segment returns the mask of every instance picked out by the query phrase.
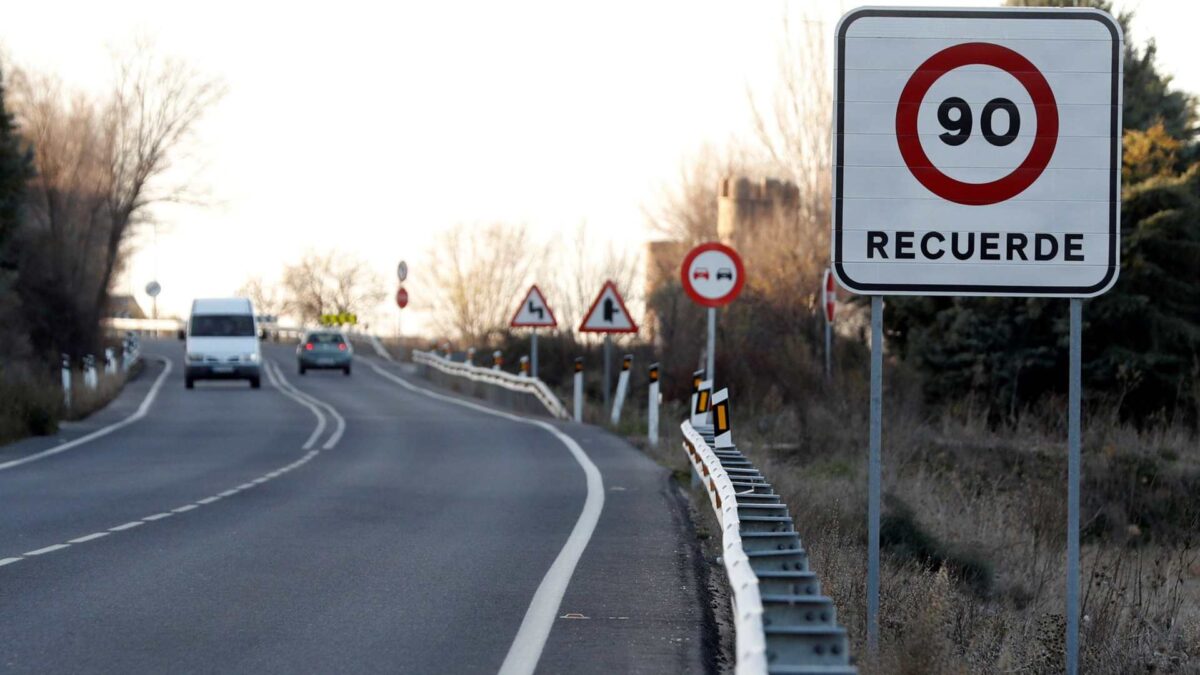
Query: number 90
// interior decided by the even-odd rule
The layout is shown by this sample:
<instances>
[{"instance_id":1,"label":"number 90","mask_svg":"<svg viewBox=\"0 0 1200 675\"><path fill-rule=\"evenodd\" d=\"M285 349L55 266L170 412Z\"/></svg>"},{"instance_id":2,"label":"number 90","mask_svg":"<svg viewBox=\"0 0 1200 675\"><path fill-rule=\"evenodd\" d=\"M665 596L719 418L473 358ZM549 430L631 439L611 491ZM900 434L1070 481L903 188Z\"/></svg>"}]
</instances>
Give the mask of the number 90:
<instances>
[{"instance_id":1,"label":"number 90","mask_svg":"<svg viewBox=\"0 0 1200 675\"><path fill-rule=\"evenodd\" d=\"M1010 100L1003 98L994 98L984 106L981 117L981 126L984 137L990 144L1000 147L1005 146L1016 140L1020 130L1020 116L1016 105ZM960 97L951 97L944 100L939 106L937 113L938 121L948 131L938 137L949 146L960 146L968 140L973 128L973 118L971 110L967 102ZM1001 135L994 132L993 125L993 116L998 109L1007 113L1009 125L1005 133ZM951 111L957 111L957 117L951 118Z\"/></svg>"}]
</instances>

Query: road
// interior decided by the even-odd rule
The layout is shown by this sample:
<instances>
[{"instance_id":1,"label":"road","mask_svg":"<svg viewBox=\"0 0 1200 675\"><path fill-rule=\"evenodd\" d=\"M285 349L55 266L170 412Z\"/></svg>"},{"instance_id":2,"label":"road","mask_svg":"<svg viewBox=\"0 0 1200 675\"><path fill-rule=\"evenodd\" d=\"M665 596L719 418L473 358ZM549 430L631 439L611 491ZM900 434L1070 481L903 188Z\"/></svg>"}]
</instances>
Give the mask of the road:
<instances>
[{"instance_id":1,"label":"road","mask_svg":"<svg viewBox=\"0 0 1200 675\"><path fill-rule=\"evenodd\" d=\"M271 373L256 392L242 383L201 383L188 392L182 382L182 342L148 342L147 368L107 409L51 438L32 439L0 448L0 663L5 672L373 672L464 673L514 672L704 672L713 659L712 635L685 507L666 472L622 441L594 428L516 418L435 391L394 364L360 357L350 378L334 372L296 375L292 350L281 345L263 345Z\"/></svg>"}]
</instances>

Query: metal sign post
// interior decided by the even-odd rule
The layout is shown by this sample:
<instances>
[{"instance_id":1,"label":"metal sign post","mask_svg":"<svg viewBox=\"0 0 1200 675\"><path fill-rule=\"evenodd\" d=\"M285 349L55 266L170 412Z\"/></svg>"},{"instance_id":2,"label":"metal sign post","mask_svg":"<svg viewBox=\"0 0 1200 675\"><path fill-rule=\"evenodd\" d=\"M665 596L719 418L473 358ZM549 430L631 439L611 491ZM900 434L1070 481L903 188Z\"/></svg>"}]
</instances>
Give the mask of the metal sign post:
<instances>
[{"instance_id":1,"label":"metal sign post","mask_svg":"<svg viewBox=\"0 0 1200 675\"><path fill-rule=\"evenodd\" d=\"M1082 299L1070 298L1069 354L1068 468L1067 578L1066 599L1066 661L1067 673L1073 675L1078 672L1078 639L1080 612L1080 495L1081 473L1081 343Z\"/></svg>"},{"instance_id":2,"label":"metal sign post","mask_svg":"<svg viewBox=\"0 0 1200 675\"><path fill-rule=\"evenodd\" d=\"M707 338L706 361L706 369L709 379L715 379L715 354L716 332L716 307L709 307L707 310Z\"/></svg>"},{"instance_id":3,"label":"metal sign post","mask_svg":"<svg viewBox=\"0 0 1200 675\"><path fill-rule=\"evenodd\" d=\"M867 618L868 649L873 653L877 650L879 638L880 551L881 490L882 361L883 345L882 319L883 309L882 296L871 296L871 318L870 407L868 498L868 520L869 524L868 543Z\"/></svg>"},{"instance_id":4,"label":"metal sign post","mask_svg":"<svg viewBox=\"0 0 1200 675\"><path fill-rule=\"evenodd\" d=\"M573 402L574 421L580 424L583 420L583 357L576 357L574 365Z\"/></svg>"},{"instance_id":5,"label":"metal sign post","mask_svg":"<svg viewBox=\"0 0 1200 675\"><path fill-rule=\"evenodd\" d=\"M612 348L611 335L606 334L604 339L603 362L603 406L606 411L610 409L611 373Z\"/></svg>"},{"instance_id":6,"label":"metal sign post","mask_svg":"<svg viewBox=\"0 0 1200 675\"><path fill-rule=\"evenodd\" d=\"M531 336L530 376L536 380L538 376L538 335L536 331L532 331Z\"/></svg>"}]
</instances>

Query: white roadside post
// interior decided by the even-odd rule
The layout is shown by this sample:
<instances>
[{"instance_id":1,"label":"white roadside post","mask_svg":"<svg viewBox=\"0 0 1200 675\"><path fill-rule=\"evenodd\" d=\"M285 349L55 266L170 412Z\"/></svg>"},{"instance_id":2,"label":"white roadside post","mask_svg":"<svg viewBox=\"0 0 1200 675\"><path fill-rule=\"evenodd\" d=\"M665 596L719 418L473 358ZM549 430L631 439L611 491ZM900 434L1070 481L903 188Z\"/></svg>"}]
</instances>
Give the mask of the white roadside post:
<instances>
[{"instance_id":1,"label":"white roadside post","mask_svg":"<svg viewBox=\"0 0 1200 675\"><path fill-rule=\"evenodd\" d=\"M86 387L90 390L95 390L98 385L97 375L95 367L95 360L94 355L89 354L84 357L84 382Z\"/></svg>"},{"instance_id":2,"label":"white roadside post","mask_svg":"<svg viewBox=\"0 0 1200 675\"><path fill-rule=\"evenodd\" d=\"M493 363L492 370L498 371L502 369L503 361L503 356L501 350L497 350L493 352Z\"/></svg>"},{"instance_id":3,"label":"white roadside post","mask_svg":"<svg viewBox=\"0 0 1200 675\"><path fill-rule=\"evenodd\" d=\"M476 352L476 348L472 347L468 347L466 354L466 364L469 366L474 366L474 359Z\"/></svg>"},{"instance_id":4,"label":"white roadside post","mask_svg":"<svg viewBox=\"0 0 1200 675\"><path fill-rule=\"evenodd\" d=\"M728 400L729 396L728 387L712 393L712 412L714 443L714 449L720 450L733 448L731 425Z\"/></svg>"},{"instance_id":5,"label":"white roadside post","mask_svg":"<svg viewBox=\"0 0 1200 675\"><path fill-rule=\"evenodd\" d=\"M704 370L698 370L693 373L692 392L689 409L689 420L694 428L706 424L708 404L708 392L711 388L711 383L706 383ZM694 488L702 484L701 476L693 470L690 484Z\"/></svg>"},{"instance_id":6,"label":"white roadside post","mask_svg":"<svg viewBox=\"0 0 1200 675\"><path fill-rule=\"evenodd\" d=\"M519 376L523 378L529 377L530 363L530 359L528 355L524 355L519 358Z\"/></svg>"},{"instance_id":7,"label":"white roadside post","mask_svg":"<svg viewBox=\"0 0 1200 675\"><path fill-rule=\"evenodd\" d=\"M660 403L659 382L659 363L652 363L649 368L649 377L647 437L648 442L651 447L657 447L659 439L659 407Z\"/></svg>"},{"instance_id":8,"label":"white roadside post","mask_svg":"<svg viewBox=\"0 0 1200 675\"><path fill-rule=\"evenodd\" d=\"M573 405L574 421L580 424L583 420L583 398L584 394L583 385L583 357L576 357L574 362Z\"/></svg>"},{"instance_id":9,"label":"white roadside post","mask_svg":"<svg viewBox=\"0 0 1200 675\"><path fill-rule=\"evenodd\" d=\"M710 380L715 379L715 352L716 346L717 308L729 304L738 296L745 282L745 270L739 255L730 247L714 241L698 245L686 255L680 268L681 282L685 291L694 302L707 308L706 376Z\"/></svg>"},{"instance_id":10,"label":"white roadside post","mask_svg":"<svg viewBox=\"0 0 1200 675\"><path fill-rule=\"evenodd\" d=\"M618 378L617 388L610 420L614 426L619 424L623 405L629 385L630 370L633 362L633 356L630 353L623 358L621 371Z\"/></svg>"},{"instance_id":11,"label":"white roadside post","mask_svg":"<svg viewBox=\"0 0 1200 675\"><path fill-rule=\"evenodd\" d=\"M604 406L608 407L611 382L611 357L612 347L611 334L637 333L638 327L629 313L614 282L608 280L604 285L582 320L579 331L585 333L589 332L604 334L604 364L602 388Z\"/></svg>"},{"instance_id":12,"label":"white roadside post","mask_svg":"<svg viewBox=\"0 0 1200 675\"><path fill-rule=\"evenodd\" d=\"M62 356L61 379L64 397L64 405L69 410L72 404L72 388L70 364L70 359L69 355L64 353Z\"/></svg>"},{"instance_id":13,"label":"white roadside post","mask_svg":"<svg viewBox=\"0 0 1200 675\"><path fill-rule=\"evenodd\" d=\"M105 348L105 376L113 376L116 372L116 362L114 356L113 348Z\"/></svg>"},{"instance_id":14,"label":"white roadside post","mask_svg":"<svg viewBox=\"0 0 1200 675\"><path fill-rule=\"evenodd\" d=\"M1103 10L1043 8L970 9L864 8L847 13L836 26L831 259L837 282L846 290L871 297L872 335L869 454L868 649L876 653L879 642L879 532L880 528L883 295L1006 297L1054 297L1070 299L1065 667L1069 675L1077 674L1079 617L1080 363L1082 299L1103 294L1115 283L1119 272L1121 134L1123 37L1119 24Z\"/></svg>"},{"instance_id":15,"label":"white roadside post","mask_svg":"<svg viewBox=\"0 0 1200 675\"><path fill-rule=\"evenodd\" d=\"M531 328L530 349L530 373L532 378L537 379L539 374L538 341L538 328L557 328L557 322L553 312L539 288L534 283L529 290L517 309L510 321L510 328Z\"/></svg>"}]
</instances>

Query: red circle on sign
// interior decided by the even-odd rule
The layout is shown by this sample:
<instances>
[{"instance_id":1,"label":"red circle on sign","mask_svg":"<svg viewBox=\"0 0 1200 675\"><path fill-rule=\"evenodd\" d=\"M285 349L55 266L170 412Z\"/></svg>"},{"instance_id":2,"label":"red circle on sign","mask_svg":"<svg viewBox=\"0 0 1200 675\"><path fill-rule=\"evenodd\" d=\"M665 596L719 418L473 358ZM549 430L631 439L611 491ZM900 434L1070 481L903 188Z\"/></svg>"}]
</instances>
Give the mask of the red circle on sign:
<instances>
[{"instance_id":1,"label":"red circle on sign","mask_svg":"<svg viewBox=\"0 0 1200 675\"><path fill-rule=\"evenodd\" d=\"M1059 126L1056 101L1049 85L1038 69L1021 54L1000 45L976 42L956 45L938 52L925 61L908 80L901 94L896 115L896 136L902 157L915 178L930 191L947 200L966 205L988 205L1007 200L1021 193L1036 181L1048 164L1055 150ZM1002 178L986 183L968 183L949 177L932 164L921 145L917 125L920 104L931 86L943 75L953 69L974 64L993 66L1009 73L1025 87L1037 109L1037 126L1033 145L1021 165Z\"/></svg>"},{"instance_id":2,"label":"red circle on sign","mask_svg":"<svg viewBox=\"0 0 1200 675\"><path fill-rule=\"evenodd\" d=\"M397 306L402 309L406 307L409 301L408 292L402 287L398 289L395 299Z\"/></svg>"},{"instance_id":3,"label":"red circle on sign","mask_svg":"<svg viewBox=\"0 0 1200 675\"><path fill-rule=\"evenodd\" d=\"M731 247L715 242L708 242L693 248L686 256L681 267L681 280L684 289L692 300L698 304L708 307L719 307L730 303L738 296L744 284L745 275L744 267L739 255ZM692 264L699 255L711 251L721 252L731 259L736 271L733 287L725 294L717 298L710 298L699 294L694 287L688 273Z\"/></svg>"}]
</instances>

